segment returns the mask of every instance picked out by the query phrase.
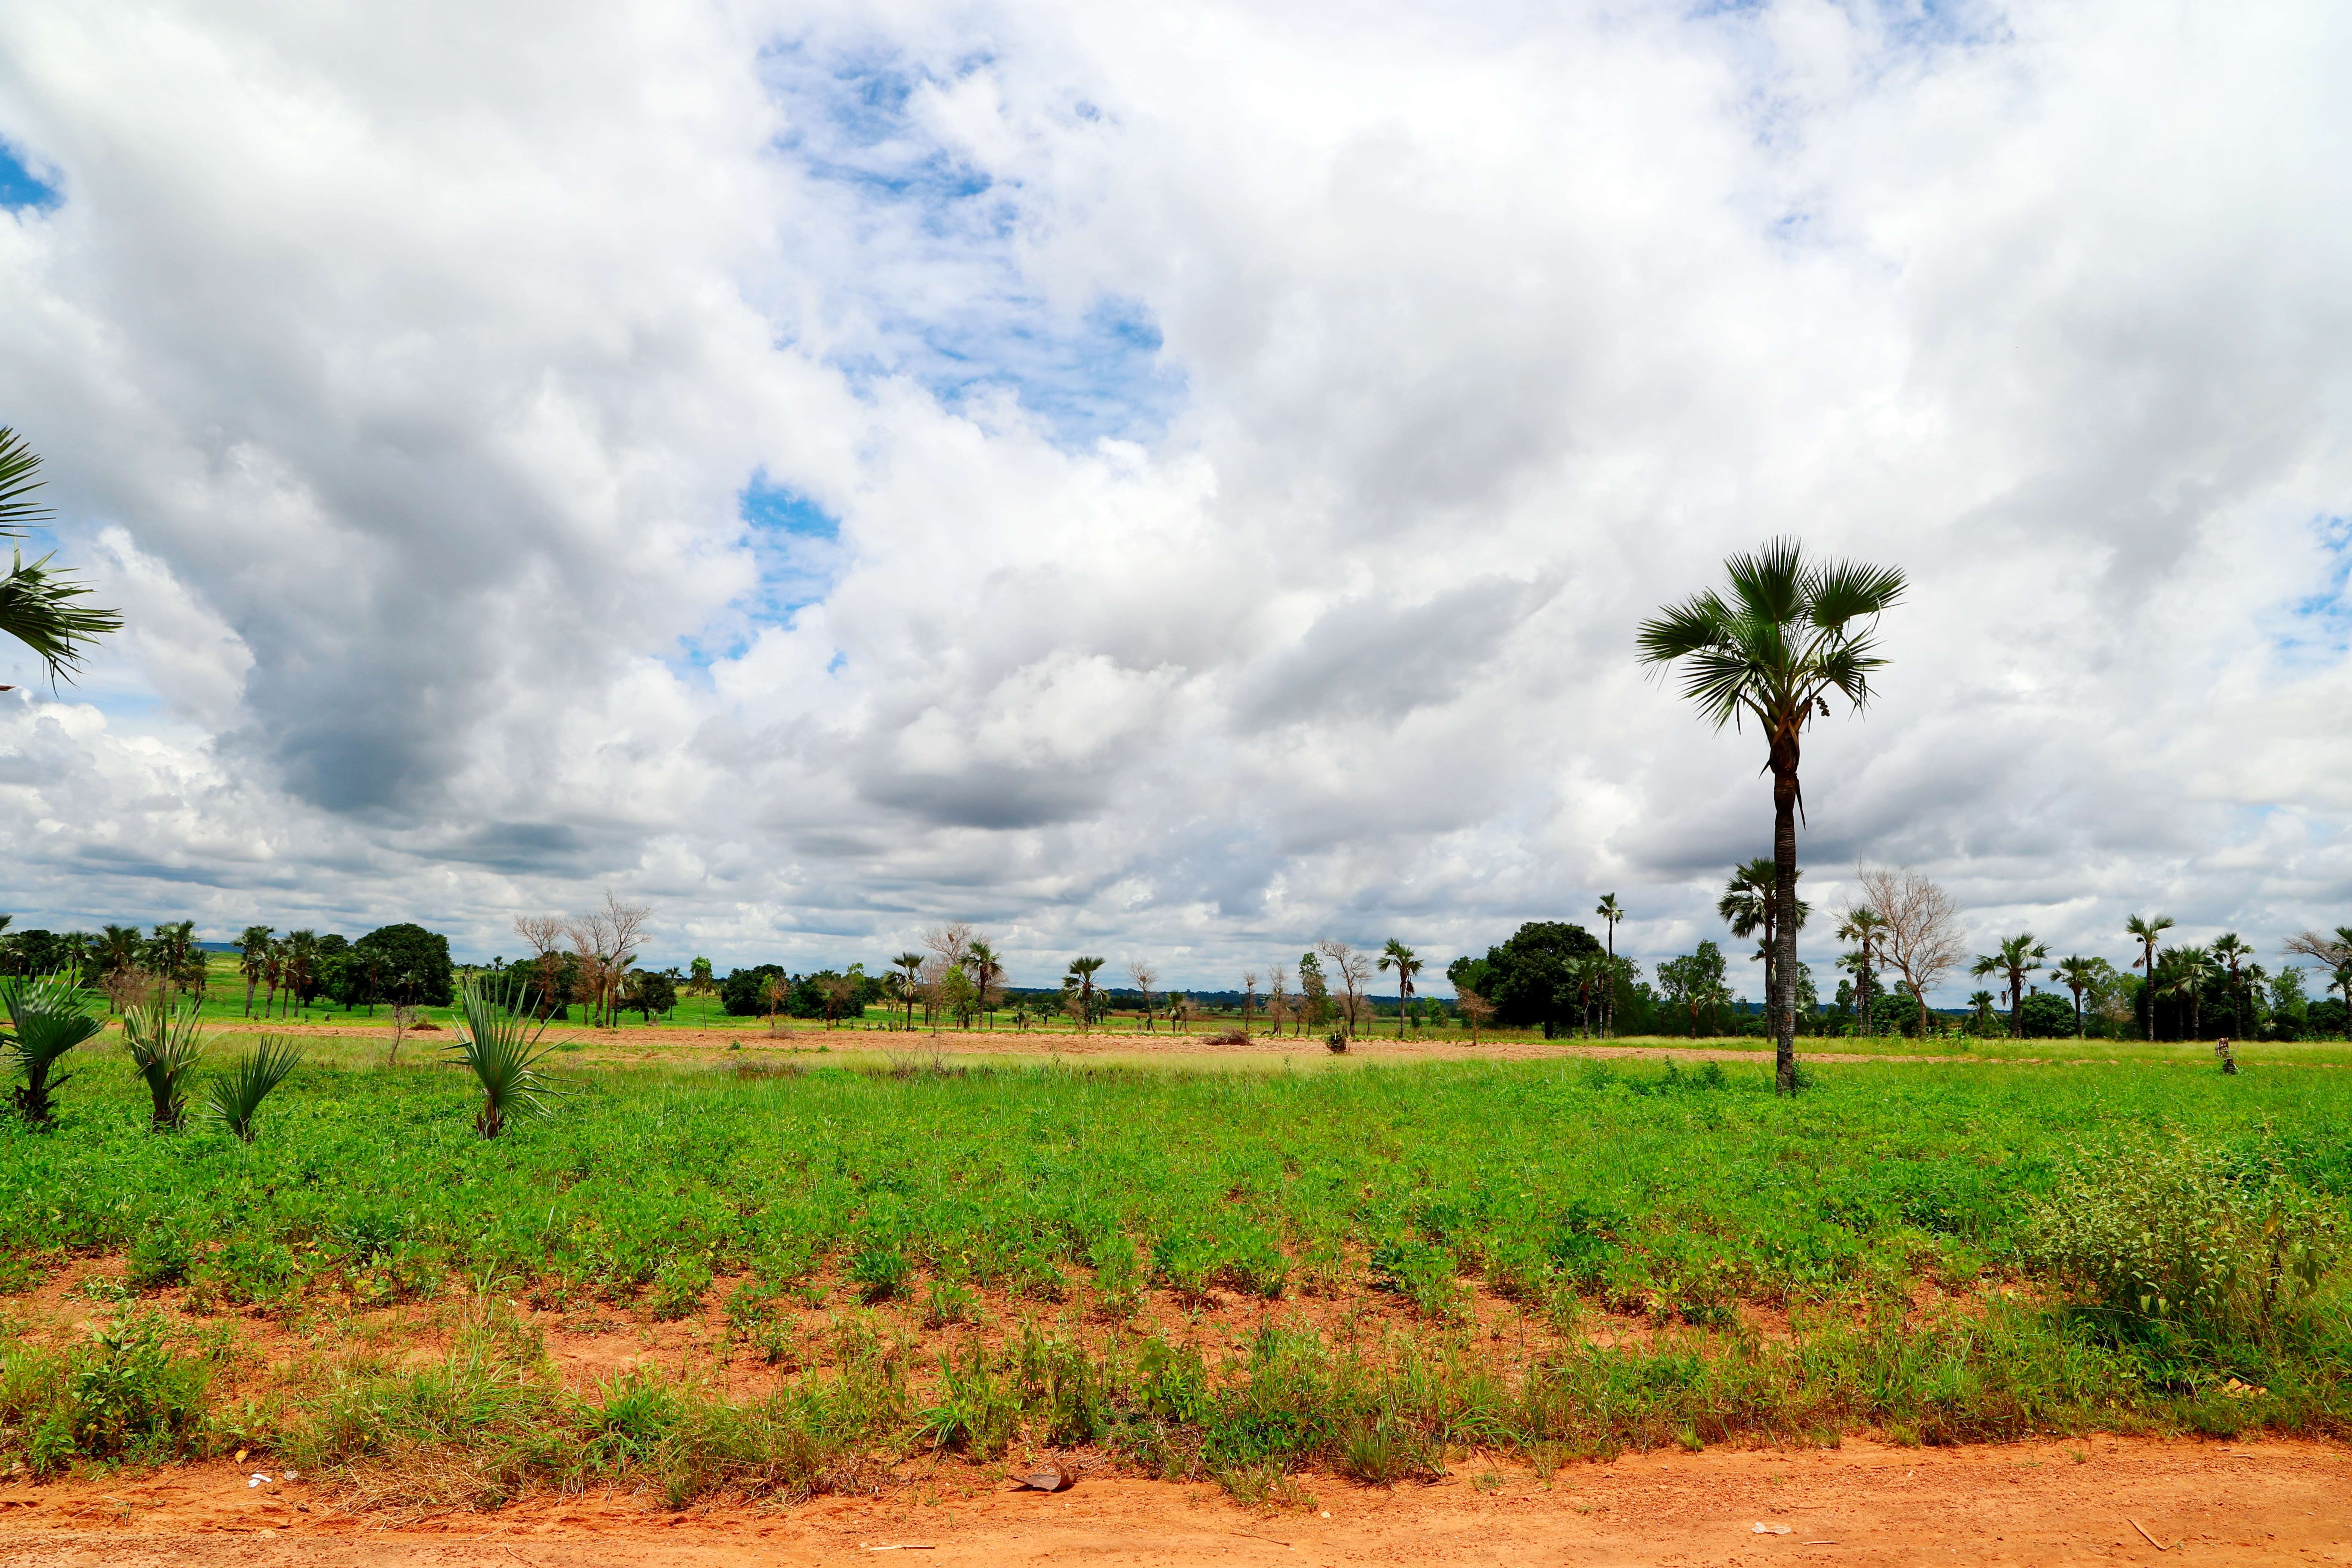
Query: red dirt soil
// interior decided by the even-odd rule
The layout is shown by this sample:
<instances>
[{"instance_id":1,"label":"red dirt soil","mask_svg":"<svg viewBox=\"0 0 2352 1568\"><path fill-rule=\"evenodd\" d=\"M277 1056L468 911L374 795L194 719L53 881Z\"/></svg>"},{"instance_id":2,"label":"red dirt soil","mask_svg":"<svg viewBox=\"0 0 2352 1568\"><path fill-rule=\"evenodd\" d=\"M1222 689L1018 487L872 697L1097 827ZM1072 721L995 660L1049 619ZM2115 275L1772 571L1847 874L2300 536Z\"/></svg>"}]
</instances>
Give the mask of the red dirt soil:
<instances>
[{"instance_id":1,"label":"red dirt soil","mask_svg":"<svg viewBox=\"0 0 2352 1568\"><path fill-rule=\"evenodd\" d=\"M1303 1480L1307 1506L1247 1512L1209 1487L1090 1476L1062 1496L1000 1489L975 1472L914 1473L881 1497L829 1497L802 1505L662 1511L650 1498L614 1494L528 1500L496 1512L414 1516L349 1510L308 1481L247 1485L253 1468L207 1464L95 1483L0 1484L0 1562L28 1568L97 1563L188 1568L278 1563L357 1568L466 1563L544 1565L908 1563L2352 1563L2352 1449L2289 1439L2211 1443L2092 1437L2081 1441L1915 1450L1850 1440L1837 1450L1717 1450L1570 1466L1549 1478L1468 1458L1444 1483L1377 1489L1330 1479Z\"/></svg>"}]
</instances>

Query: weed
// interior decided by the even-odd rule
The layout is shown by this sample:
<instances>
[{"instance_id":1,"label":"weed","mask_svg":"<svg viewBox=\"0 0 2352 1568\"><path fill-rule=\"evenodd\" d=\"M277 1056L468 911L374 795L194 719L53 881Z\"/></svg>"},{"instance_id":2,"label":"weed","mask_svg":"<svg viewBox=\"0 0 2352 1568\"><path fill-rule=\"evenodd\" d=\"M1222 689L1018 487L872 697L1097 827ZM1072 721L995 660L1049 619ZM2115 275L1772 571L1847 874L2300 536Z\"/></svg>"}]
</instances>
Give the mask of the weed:
<instances>
[{"instance_id":1,"label":"weed","mask_svg":"<svg viewBox=\"0 0 2352 1568\"><path fill-rule=\"evenodd\" d=\"M662 1266L654 1277L650 1303L653 1314L657 1321L671 1321L692 1316L700 1310L703 1298L714 1278L707 1259L696 1255L678 1255Z\"/></svg>"}]
</instances>

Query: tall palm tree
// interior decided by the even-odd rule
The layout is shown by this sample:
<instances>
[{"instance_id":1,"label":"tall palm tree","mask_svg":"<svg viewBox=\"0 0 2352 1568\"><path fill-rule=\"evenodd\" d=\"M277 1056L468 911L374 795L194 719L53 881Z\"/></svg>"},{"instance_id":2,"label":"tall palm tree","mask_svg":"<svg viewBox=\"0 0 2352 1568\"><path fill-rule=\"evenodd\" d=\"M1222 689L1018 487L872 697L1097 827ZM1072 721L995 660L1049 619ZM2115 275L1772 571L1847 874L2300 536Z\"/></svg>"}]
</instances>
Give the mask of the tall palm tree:
<instances>
[{"instance_id":1,"label":"tall palm tree","mask_svg":"<svg viewBox=\"0 0 2352 1568\"><path fill-rule=\"evenodd\" d=\"M1378 963L1379 970L1385 972L1392 968L1398 973L1400 987L1399 1039L1403 1039L1407 1008L1415 991L1413 977L1423 968L1423 962L1397 938L1388 939Z\"/></svg>"},{"instance_id":2,"label":"tall palm tree","mask_svg":"<svg viewBox=\"0 0 2352 1568\"><path fill-rule=\"evenodd\" d=\"M1075 986L1079 1005L1078 1012L1081 1033L1089 1032L1095 994L1094 977L1108 961L1102 956L1080 956L1071 960L1065 984Z\"/></svg>"},{"instance_id":3,"label":"tall palm tree","mask_svg":"<svg viewBox=\"0 0 2352 1568\"><path fill-rule=\"evenodd\" d=\"M2049 954L2047 946L2027 932L2000 942L1995 953L1978 957L1969 971L1975 976L1997 976L2005 980L2011 1013L2011 1038L2022 1038L2022 1008L2028 975L2041 970Z\"/></svg>"},{"instance_id":4,"label":"tall palm tree","mask_svg":"<svg viewBox=\"0 0 2352 1568\"><path fill-rule=\"evenodd\" d=\"M99 637L120 629L122 620L119 612L88 607L76 603L90 592L66 573L49 568L48 554L27 565L17 551L10 572L0 579L0 631L22 643L41 659L52 682L73 677L84 661L85 652ZM35 476L42 460L11 427L0 426L0 538L24 538L31 527L51 516L50 509L35 503L31 495L43 482Z\"/></svg>"},{"instance_id":5,"label":"tall palm tree","mask_svg":"<svg viewBox=\"0 0 2352 1568\"><path fill-rule=\"evenodd\" d=\"M919 984L919 972L925 961L924 954L906 951L892 960L892 966L904 972L900 988L906 1006L906 1028L910 1031L914 1028L913 1012Z\"/></svg>"},{"instance_id":6,"label":"tall palm tree","mask_svg":"<svg viewBox=\"0 0 2352 1568\"><path fill-rule=\"evenodd\" d=\"M1835 932L1838 939L1854 943L1854 951L1850 961L1840 961L1856 975L1858 1012L1865 1033L1870 1028L1873 1016L1871 1005L1879 943L1885 940L1887 921L1874 910L1857 905L1847 910Z\"/></svg>"},{"instance_id":7,"label":"tall palm tree","mask_svg":"<svg viewBox=\"0 0 2352 1568\"><path fill-rule=\"evenodd\" d=\"M2167 916L2146 918L2135 914L2127 919L2126 929L2128 934L2143 945L2142 958L2134 961L2133 967L2146 970L2148 983L2152 985L2155 978L2158 941L2162 932L2174 925L2173 918ZM2149 991L2146 1020L2146 1038L2152 1042L2154 1038L2154 993Z\"/></svg>"},{"instance_id":8,"label":"tall palm tree","mask_svg":"<svg viewBox=\"0 0 2352 1568\"><path fill-rule=\"evenodd\" d=\"M1871 676L1885 663L1876 653L1875 617L1899 601L1906 585L1901 569L1843 562L1808 564L1797 541L1783 539L1726 561L1732 597L1706 590L1643 623L1636 636L1642 662L1659 669L1681 660L1683 693L1716 728L1754 718L1767 744L1775 814L1774 847L1777 958L1769 1010L1776 1040L1776 1088L1784 1095L1796 1092L1794 1024L1796 831L1801 803L1800 770L1802 731L1811 720L1828 714L1827 691L1836 689L1857 711L1867 705Z\"/></svg>"},{"instance_id":9,"label":"tall palm tree","mask_svg":"<svg viewBox=\"0 0 2352 1568\"><path fill-rule=\"evenodd\" d=\"M1734 937L1760 936L1759 954L1764 964L1765 989L1768 998L1775 994L1778 913L1776 895L1777 873L1772 857L1763 855L1732 869L1717 906L1718 915L1727 922ZM1810 905L1801 899L1795 901L1795 924L1801 931L1810 916Z\"/></svg>"},{"instance_id":10,"label":"tall palm tree","mask_svg":"<svg viewBox=\"0 0 2352 1568\"><path fill-rule=\"evenodd\" d=\"M2242 1039L2245 1035L2243 1014L2245 962L2253 955L2255 949L2234 932L2225 932L2211 942L2208 950L2212 959L2225 970L2231 1001L2231 1031Z\"/></svg>"},{"instance_id":11,"label":"tall palm tree","mask_svg":"<svg viewBox=\"0 0 2352 1568\"><path fill-rule=\"evenodd\" d=\"M2071 955L2057 962L2051 970L2054 977L2068 987L2073 994L2078 1040L2084 1035L2083 1003L2084 995L2097 984L2099 973L2098 960L2078 955Z\"/></svg>"},{"instance_id":12,"label":"tall palm tree","mask_svg":"<svg viewBox=\"0 0 2352 1568\"><path fill-rule=\"evenodd\" d=\"M1613 948L1614 931L1624 912L1613 892L1602 897L1593 912L1605 923L1610 972L1609 986L1605 1000L1603 1029L1606 1037L1614 1038L1614 1010L1618 973Z\"/></svg>"},{"instance_id":13,"label":"tall palm tree","mask_svg":"<svg viewBox=\"0 0 2352 1568\"><path fill-rule=\"evenodd\" d=\"M992 1028L992 989L1003 977L1003 970L999 957L986 942L974 939L963 953L963 964L971 975L976 991L976 1004L981 1010L990 1015L990 1022Z\"/></svg>"}]
</instances>

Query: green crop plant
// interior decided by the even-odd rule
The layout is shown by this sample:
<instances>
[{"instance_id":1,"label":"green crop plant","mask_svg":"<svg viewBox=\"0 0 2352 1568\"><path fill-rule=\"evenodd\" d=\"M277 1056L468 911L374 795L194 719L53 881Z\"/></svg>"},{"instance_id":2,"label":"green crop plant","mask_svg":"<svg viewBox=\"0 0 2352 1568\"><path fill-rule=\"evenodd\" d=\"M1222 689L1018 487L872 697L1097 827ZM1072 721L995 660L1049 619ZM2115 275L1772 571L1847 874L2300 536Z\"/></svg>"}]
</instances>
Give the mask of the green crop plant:
<instances>
[{"instance_id":1,"label":"green crop plant","mask_svg":"<svg viewBox=\"0 0 2352 1568\"><path fill-rule=\"evenodd\" d=\"M478 1083L464 1075L315 1058L275 1092L267 1140L151 1137L148 1091L124 1053L90 1051L73 1085L74 1139L0 1134L0 1290L116 1278L173 1320L175 1356L250 1317L320 1338L300 1394L201 1394L154 1452L232 1451L250 1435L305 1470L390 1460L494 1493L616 1484L658 1498L787 1496L867 1483L911 1443L1009 1452L1063 1433L1129 1468L1269 1496L1297 1468L1431 1474L1468 1449L1549 1459L1695 1442L1798 1441L1874 1428L1927 1441L2237 1426L2352 1436L2352 1298L2330 1248L2352 1199L2352 1077L2258 1042L2231 1081L2189 1062L1820 1064L1814 1090L1792 1104L1772 1099L1771 1058L1672 1072L1642 1061L1361 1062L1210 1073L1045 1063L898 1078L827 1059L791 1077L659 1065L599 1072L525 1137L478 1137ZM696 1308L726 1321L710 1351L772 1393L728 1400L743 1379L645 1372L630 1390L568 1390L548 1363L558 1339ZM68 1355L34 1294L1 1339L0 1466L60 1459ZM2158 1319L2139 1306L2131 1226L2165 1227L2226 1264L2164 1295L2211 1304ZM420 1360L365 1310L397 1298L482 1321ZM546 1340L496 1320L507 1299L548 1310Z\"/></svg>"},{"instance_id":2,"label":"green crop plant","mask_svg":"<svg viewBox=\"0 0 2352 1568\"><path fill-rule=\"evenodd\" d=\"M301 1060L303 1053L293 1040L264 1036L254 1051L238 1059L226 1072L216 1077L206 1086L205 1110L222 1127L247 1144L254 1141L255 1121L262 1102L281 1084Z\"/></svg>"},{"instance_id":3,"label":"green crop plant","mask_svg":"<svg viewBox=\"0 0 2352 1568\"><path fill-rule=\"evenodd\" d=\"M5 1046L26 1079L11 1091L11 1102L24 1121L36 1127L47 1127L54 1121L53 1091L71 1076L54 1071L60 1058L103 1028L103 1021L88 1014L78 974L68 972L35 979L12 977L0 981L0 1005L8 1016Z\"/></svg>"},{"instance_id":4,"label":"green crop plant","mask_svg":"<svg viewBox=\"0 0 2352 1568\"><path fill-rule=\"evenodd\" d=\"M202 1059L205 1040L199 1024L199 1008L190 1002L173 1011L152 1005L131 1009L124 1014L122 1028L123 1046L151 1095L151 1126L157 1131L174 1131L183 1125L185 1110L185 1082Z\"/></svg>"},{"instance_id":5,"label":"green crop plant","mask_svg":"<svg viewBox=\"0 0 2352 1568\"><path fill-rule=\"evenodd\" d=\"M543 1042L547 1020L530 1018L521 1005L524 988L520 981L495 997L479 978L468 978L463 989L457 1037L446 1049L473 1074L482 1097L474 1122L483 1139L496 1138L517 1114L545 1115L555 1089L540 1064L561 1042Z\"/></svg>"}]
</instances>

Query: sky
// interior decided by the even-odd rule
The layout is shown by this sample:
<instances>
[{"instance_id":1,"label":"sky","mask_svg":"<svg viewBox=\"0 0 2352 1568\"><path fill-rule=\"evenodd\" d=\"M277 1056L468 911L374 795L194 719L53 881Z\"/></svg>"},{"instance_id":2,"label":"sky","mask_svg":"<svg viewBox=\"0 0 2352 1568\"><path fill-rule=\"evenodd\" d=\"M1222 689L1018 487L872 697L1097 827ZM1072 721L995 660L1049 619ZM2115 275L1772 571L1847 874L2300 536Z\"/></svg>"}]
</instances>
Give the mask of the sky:
<instances>
[{"instance_id":1,"label":"sky","mask_svg":"<svg viewBox=\"0 0 2352 1568\"><path fill-rule=\"evenodd\" d=\"M128 618L79 681L52 690L13 643L1 657L0 841L17 927L194 919L201 934L421 921L473 959L515 952L514 917L588 909L609 889L655 910L652 959L875 964L945 920L971 921L1036 985L1084 952L1213 989L1328 937L1449 958L1619 896L1619 948L1645 963L1724 939L1737 991L1762 988L1711 911L1729 866L1770 847L1761 742L1706 726L1633 659L1635 625L1772 535L1907 572L1875 702L1819 721L1805 743L1805 893L1834 910L1863 863L1914 867L1952 889L1979 951L2016 931L2124 963L2128 914L2169 913L2185 941L2237 930L2272 963L2292 931L2352 921L2352 11L2337 4L16 4L0 10L0 415L45 456L53 547ZM1819 919L1801 945L1824 973L1836 946Z\"/></svg>"}]
</instances>

